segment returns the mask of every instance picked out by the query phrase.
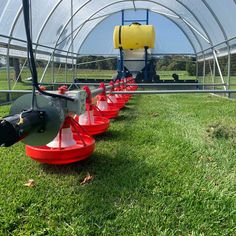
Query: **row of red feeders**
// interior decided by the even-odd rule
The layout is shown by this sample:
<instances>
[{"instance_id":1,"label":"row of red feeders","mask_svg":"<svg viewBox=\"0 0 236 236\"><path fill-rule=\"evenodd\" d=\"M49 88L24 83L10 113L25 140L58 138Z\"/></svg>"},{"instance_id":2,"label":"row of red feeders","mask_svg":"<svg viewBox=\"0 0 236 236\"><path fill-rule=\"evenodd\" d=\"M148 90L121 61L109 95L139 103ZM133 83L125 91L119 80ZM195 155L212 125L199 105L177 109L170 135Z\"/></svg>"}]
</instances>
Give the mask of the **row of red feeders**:
<instances>
[{"instance_id":1,"label":"row of red feeders","mask_svg":"<svg viewBox=\"0 0 236 236\"><path fill-rule=\"evenodd\" d=\"M96 117L95 114L94 109L95 109L93 104L92 103L92 97L91 92L88 86L84 86L83 88L86 92L87 93L86 104L86 109L85 113L80 115L81 116L75 115L74 117L75 121L79 123L90 135L97 135L106 132L109 127L109 123L110 123L109 119L106 117L101 115L100 112Z\"/></svg>"},{"instance_id":2,"label":"row of red feeders","mask_svg":"<svg viewBox=\"0 0 236 236\"><path fill-rule=\"evenodd\" d=\"M26 154L35 160L43 163L54 164L68 164L86 159L91 156L95 149L95 141L92 136L106 132L109 127L110 122L109 119L117 117L120 109L123 108L131 96L130 95L106 94L106 88L104 83L101 83L99 88L102 88L102 93L96 96L96 104L92 104L92 97L91 92L88 86L83 87L87 94L86 103L86 110L84 114L74 116L74 117L67 116L55 139L46 145L34 147L26 145ZM112 87L111 91L131 91L137 89L133 86L129 86L128 83L135 83L131 79L118 81L116 83L110 82ZM67 86L61 86L58 90L60 94L64 94L67 90Z\"/></svg>"},{"instance_id":3,"label":"row of red feeders","mask_svg":"<svg viewBox=\"0 0 236 236\"><path fill-rule=\"evenodd\" d=\"M126 102L125 101L122 97L123 96L116 96L119 94L111 94L111 93L107 95L107 100L108 104L116 104L116 106L120 109L122 109L125 105ZM110 91L111 92L115 91L114 84L114 82L112 81L108 84L112 87Z\"/></svg>"},{"instance_id":4,"label":"row of red feeders","mask_svg":"<svg viewBox=\"0 0 236 236\"><path fill-rule=\"evenodd\" d=\"M97 116L101 115L104 117L109 118L107 119L115 118L118 116L120 108L119 110L119 106L114 103L108 103L108 101L106 93L106 87L104 83L101 83L99 87L100 88L102 89L102 93L96 96L97 103L96 101L96 106L92 107L94 108L94 115Z\"/></svg>"}]
</instances>

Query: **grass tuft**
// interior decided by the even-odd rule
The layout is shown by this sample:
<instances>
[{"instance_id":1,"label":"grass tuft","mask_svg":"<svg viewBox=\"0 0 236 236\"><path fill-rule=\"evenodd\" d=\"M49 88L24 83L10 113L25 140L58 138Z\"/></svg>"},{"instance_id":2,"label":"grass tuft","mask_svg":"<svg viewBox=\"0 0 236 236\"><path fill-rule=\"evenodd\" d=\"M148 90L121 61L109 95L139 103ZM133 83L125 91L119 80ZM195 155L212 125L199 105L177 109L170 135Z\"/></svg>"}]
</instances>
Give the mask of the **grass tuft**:
<instances>
[{"instance_id":1,"label":"grass tuft","mask_svg":"<svg viewBox=\"0 0 236 236\"><path fill-rule=\"evenodd\" d=\"M218 122L218 123L213 124L209 126L208 127L206 130L209 137L213 139L223 139L232 141L235 145L236 143L236 126L234 125L227 124Z\"/></svg>"}]
</instances>

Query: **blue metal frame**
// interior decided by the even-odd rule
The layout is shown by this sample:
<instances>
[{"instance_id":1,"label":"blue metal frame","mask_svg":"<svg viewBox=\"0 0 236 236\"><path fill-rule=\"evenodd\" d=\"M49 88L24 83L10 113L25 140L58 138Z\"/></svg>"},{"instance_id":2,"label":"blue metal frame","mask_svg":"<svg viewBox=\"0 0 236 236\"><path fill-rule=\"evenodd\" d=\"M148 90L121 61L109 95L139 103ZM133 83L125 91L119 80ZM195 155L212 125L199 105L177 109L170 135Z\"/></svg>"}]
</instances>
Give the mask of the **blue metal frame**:
<instances>
[{"instance_id":1,"label":"blue metal frame","mask_svg":"<svg viewBox=\"0 0 236 236\"><path fill-rule=\"evenodd\" d=\"M148 62L148 51L147 53L148 47L143 48L145 49L145 66L144 70L145 68L144 73L144 81L147 82L148 78L148 70L147 66Z\"/></svg>"},{"instance_id":2,"label":"blue metal frame","mask_svg":"<svg viewBox=\"0 0 236 236\"><path fill-rule=\"evenodd\" d=\"M146 13L146 25L150 24L149 23L149 10L147 8Z\"/></svg>"},{"instance_id":3,"label":"blue metal frame","mask_svg":"<svg viewBox=\"0 0 236 236\"><path fill-rule=\"evenodd\" d=\"M134 19L126 20L125 17L125 12L123 9L121 12L121 22L122 26L126 24L124 23L141 22L145 22L147 26L149 23L149 11L147 8L146 13L146 19ZM119 58L117 62L117 66L118 74L119 74L123 77L121 78L125 77L124 64L123 50L124 49L120 48L120 60ZM148 78L147 63L148 65L148 55L147 51L149 49L146 47L144 48L145 52L145 66L144 77L146 82ZM132 61L137 61L138 60L134 60ZM133 60L129 60L131 61Z\"/></svg>"},{"instance_id":4,"label":"blue metal frame","mask_svg":"<svg viewBox=\"0 0 236 236\"><path fill-rule=\"evenodd\" d=\"M124 63L123 50L124 49L120 48L120 67L119 71L123 79L125 77L124 68Z\"/></svg>"},{"instance_id":5,"label":"blue metal frame","mask_svg":"<svg viewBox=\"0 0 236 236\"><path fill-rule=\"evenodd\" d=\"M124 21L125 17L124 10L121 11L122 15L122 25L124 25L124 23L125 19Z\"/></svg>"},{"instance_id":6,"label":"blue metal frame","mask_svg":"<svg viewBox=\"0 0 236 236\"><path fill-rule=\"evenodd\" d=\"M122 25L125 25L125 23L140 22L145 22L147 26L149 23L149 11L150 10L146 9L146 19L132 19L126 20L125 17L125 11L123 10L121 11L122 17Z\"/></svg>"}]
</instances>

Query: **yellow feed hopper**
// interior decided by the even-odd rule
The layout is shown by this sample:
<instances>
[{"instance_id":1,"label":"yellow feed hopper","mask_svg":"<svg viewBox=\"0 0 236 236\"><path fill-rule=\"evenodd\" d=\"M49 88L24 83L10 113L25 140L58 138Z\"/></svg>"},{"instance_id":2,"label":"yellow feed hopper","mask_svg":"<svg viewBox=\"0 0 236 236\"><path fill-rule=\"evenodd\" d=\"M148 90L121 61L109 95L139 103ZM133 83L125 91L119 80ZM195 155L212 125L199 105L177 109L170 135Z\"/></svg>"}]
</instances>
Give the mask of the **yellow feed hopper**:
<instances>
[{"instance_id":1,"label":"yellow feed hopper","mask_svg":"<svg viewBox=\"0 0 236 236\"><path fill-rule=\"evenodd\" d=\"M113 35L114 48L119 49L117 48L128 49L140 49L146 47L150 48L154 48L155 40L155 33L154 26L152 25L141 25L137 23L132 23L131 25L119 26L115 26L114 32Z\"/></svg>"}]
</instances>

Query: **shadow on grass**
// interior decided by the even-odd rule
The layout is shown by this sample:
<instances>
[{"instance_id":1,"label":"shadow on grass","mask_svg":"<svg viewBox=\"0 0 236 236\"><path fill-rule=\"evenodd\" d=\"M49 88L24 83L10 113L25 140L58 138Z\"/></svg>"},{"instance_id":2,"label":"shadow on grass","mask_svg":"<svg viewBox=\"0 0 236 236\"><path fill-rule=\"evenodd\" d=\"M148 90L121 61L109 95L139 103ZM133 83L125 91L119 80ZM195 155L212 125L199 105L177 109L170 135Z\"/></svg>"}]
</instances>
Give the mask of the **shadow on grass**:
<instances>
[{"instance_id":1,"label":"shadow on grass","mask_svg":"<svg viewBox=\"0 0 236 236\"><path fill-rule=\"evenodd\" d=\"M81 162L71 163L73 164L62 165L58 165L44 164L40 164L42 170L48 174L68 175L73 175L78 174L82 171L83 167L83 165L82 160Z\"/></svg>"},{"instance_id":2,"label":"shadow on grass","mask_svg":"<svg viewBox=\"0 0 236 236\"><path fill-rule=\"evenodd\" d=\"M98 224L102 227L111 221L116 219L122 211L123 207L138 203L137 196L141 193L139 193L145 185L147 175L152 174L152 170L141 161L131 157L130 150L126 150L119 147L114 150L114 154L112 150L104 152L96 151L92 157L83 162L71 164L66 166L58 166L42 165L43 170L48 174L57 174L59 179L62 178L64 174L74 175L73 186L73 192L78 198L87 199L80 205L78 213L83 213L84 222L89 228L87 232L91 234L101 233L97 226ZM80 185L81 180L87 173L90 173L94 178L91 182L84 185Z\"/></svg>"},{"instance_id":3,"label":"shadow on grass","mask_svg":"<svg viewBox=\"0 0 236 236\"><path fill-rule=\"evenodd\" d=\"M95 136L95 140L98 141L106 141L110 140L108 141L116 140L120 139L122 136L122 132L124 131L116 130L109 130L105 132L105 133L98 135Z\"/></svg>"},{"instance_id":4,"label":"shadow on grass","mask_svg":"<svg viewBox=\"0 0 236 236\"><path fill-rule=\"evenodd\" d=\"M136 99L131 99L133 100L129 100L128 103L126 103L125 107L130 106L135 106L136 104Z\"/></svg>"},{"instance_id":5,"label":"shadow on grass","mask_svg":"<svg viewBox=\"0 0 236 236\"><path fill-rule=\"evenodd\" d=\"M114 119L112 119L112 122L116 122L123 121L127 120L127 116L123 114L120 114L119 116Z\"/></svg>"}]
</instances>

